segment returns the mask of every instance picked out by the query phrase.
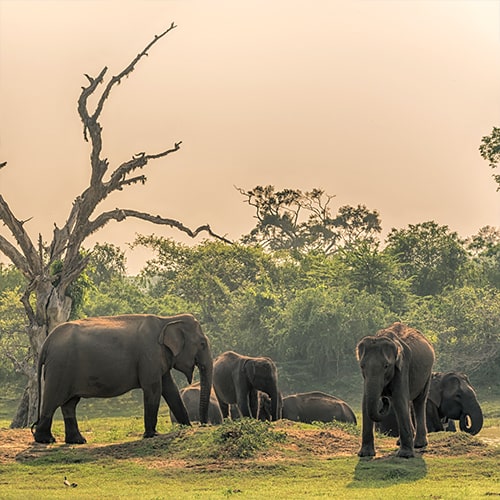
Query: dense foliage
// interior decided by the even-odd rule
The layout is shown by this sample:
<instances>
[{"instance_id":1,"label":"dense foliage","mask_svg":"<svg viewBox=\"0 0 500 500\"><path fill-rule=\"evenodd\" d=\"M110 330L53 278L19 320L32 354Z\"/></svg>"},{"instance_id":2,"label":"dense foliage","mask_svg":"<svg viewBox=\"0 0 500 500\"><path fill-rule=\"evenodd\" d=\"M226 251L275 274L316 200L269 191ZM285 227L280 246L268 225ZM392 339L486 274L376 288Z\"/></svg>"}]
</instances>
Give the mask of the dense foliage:
<instances>
[{"instance_id":1,"label":"dense foliage","mask_svg":"<svg viewBox=\"0 0 500 500\"><path fill-rule=\"evenodd\" d=\"M279 366L281 387L286 392L302 390L323 389L342 395L361 380L354 353L356 342L399 319L425 332L436 348L438 370L460 369L469 374L476 385L486 384L499 375L500 357L500 230L485 227L467 241L432 221L389 232L385 245L363 229L334 252L315 248L280 248L273 250L247 241L231 245L218 241L205 241L192 247L156 236L139 236L134 245L148 247L155 254L137 277L127 276L124 252L110 244L97 245L89 253L89 264L80 282L84 287L77 288L80 316L111 315L125 313L152 313L164 315L190 311L198 317L211 340L214 355L230 349L249 355L270 355ZM27 352L22 333L24 321L19 295L23 278L13 267L1 266L0 271L1 347L0 377L12 381L17 360Z\"/></svg>"}]
</instances>

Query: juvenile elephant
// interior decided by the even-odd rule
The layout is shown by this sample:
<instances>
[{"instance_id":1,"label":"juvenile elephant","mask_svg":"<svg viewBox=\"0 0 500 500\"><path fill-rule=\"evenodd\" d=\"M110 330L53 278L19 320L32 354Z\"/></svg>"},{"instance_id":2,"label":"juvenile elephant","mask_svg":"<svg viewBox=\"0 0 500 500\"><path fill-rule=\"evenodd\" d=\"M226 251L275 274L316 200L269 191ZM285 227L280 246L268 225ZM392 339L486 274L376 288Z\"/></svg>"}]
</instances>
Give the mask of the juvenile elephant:
<instances>
[{"instance_id":1,"label":"juvenile elephant","mask_svg":"<svg viewBox=\"0 0 500 500\"><path fill-rule=\"evenodd\" d=\"M473 435L477 434L481 430L483 423L483 415L474 390L465 374L453 371L448 373L436 372L432 375L426 407L426 418L427 432L450 431L456 430L453 420L460 420L460 429ZM378 430L390 436L399 436L398 424L394 412L390 411L377 425Z\"/></svg>"},{"instance_id":2,"label":"juvenile elephant","mask_svg":"<svg viewBox=\"0 0 500 500\"><path fill-rule=\"evenodd\" d=\"M283 406L282 417L290 420L307 423L312 423L313 421L328 422L335 420L340 422L357 423L355 415L350 406L344 401L331 395L318 391L314 391L287 396L283 398Z\"/></svg>"},{"instance_id":3,"label":"juvenile elephant","mask_svg":"<svg viewBox=\"0 0 500 500\"><path fill-rule=\"evenodd\" d=\"M278 387L278 375L276 366L270 358L264 357L248 357L228 350L216 358L214 362L213 382L217 398L224 418L229 416L229 405L237 405L239 411L243 417L259 417L259 402L258 391L265 393L271 398L271 420L278 420L281 416L282 399Z\"/></svg>"},{"instance_id":4,"label":"juvenile elephant","mask_svg":"<svg viewBox=\"0 0 500 500\"><path fill-rule=\"evenodd\" d=\"M272 411L271 398L265 393L261 391L258 391L258 412L256 418L262 421L272 421ZM229 413L232 420L236 420L242 416L239 409L237 404L231 404L229 409Z\"/></svg>"},{"instance_id":5,"label":"juvenile elephant","mask_svg":"<svg viewBox=\"0 0 500 500\"><path fill-rule=\"evenodd\" d=\"M179 423L190 425L188 414L170 372L173 367L184 374L191 384L195 364L199 368L201 382L200 409L201 422L207 422L210 392L212 385L213 363L209 343L198 322L193 316L186 314L169 317L163 317L151 315L126 315L111 317L90 318L64 323L56 327L45 340L41 350L38 371L39 398L38 421L33 425L35 442L48 443L56 441L51 432L53 413L60 406L64 418L66 443L81 444L87 442L79 431L76 416L76 407L81 398L118 396L135 388L143 388L145 437L155 436L159 403L162 395Z\"/></svg>"},{"instance_id":6,"label":"juvenile elephant","mask_svg":"<svg viewBox=\"0 0 500 500\"><path fill-rule=\"evenodd\" d=\"M461 430L473 435L477 434L481 429L483 425L483 414L474 390L467 376L461 372L451 371L446 373L438 372L433 373L427 403L427 426L428 432L443 431L443 420L459 420L459 425Z\"/></svg>"},{"instance_id":7,"label":"juvenile elephant","mask_svg":"<svg viewBox=\"0 0 500 500\"><path fill-rule=\"evenodd\" d=\"M375 336L364 337L358 344L356 350L364 381L364 389L362 407L362 445L357 455L362 457L375 455L374 438L374 422L380 422L388 413L392 405L399 425L399 449L396 456L407 458L414 456L414 448L421 448L427 445L426 412L426 403L434 360L434 351L431 345L420 332L401 323L397 322L385 329L378 331ZM414 437L413 426L410 415L410 403L413 404L416 428Z\"/></svg>"},{"instance_id":8,"label":"juvenile elephant","mask_svg":"<svg viewBox=\"0 0 500 500\"><path fill-rule=\"evenodd\" d=\"M200 421L199 405L200 399L200 385L198 382L188 386L180 390L180 394L188 413L189 418L191 422L196 421ZM214 391L211 391L208 413L208 423L215 424L221 424L223 421L223 417ZM176 423L178 422L173 413L171 411L170 416L172 423Z\"/></svg>"}]
</instances>

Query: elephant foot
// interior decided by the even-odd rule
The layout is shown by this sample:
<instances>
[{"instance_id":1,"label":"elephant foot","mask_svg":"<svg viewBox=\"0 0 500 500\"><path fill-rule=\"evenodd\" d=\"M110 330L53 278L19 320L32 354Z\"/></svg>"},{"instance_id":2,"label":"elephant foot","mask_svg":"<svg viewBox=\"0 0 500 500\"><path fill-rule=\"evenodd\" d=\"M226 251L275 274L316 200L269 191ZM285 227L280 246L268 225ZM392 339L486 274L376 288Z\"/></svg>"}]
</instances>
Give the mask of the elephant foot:
<instances>
[{"instance_id":1,"label":"elephant foot","mask_svg":"<svg viewBox=\"0 0 500 500\"><path fill-rule=\"evenodd\" d=\"M413 449L404 448L400 448L396 454L397 457L402 458L414 458L415 456Z\"/></svg>"},{"instance_id":2,"label":"elephant foot","mask_svg":"<svg viewBox=\"0 0 500 500\"><path fill-rule=\"evenodd\" d=\"M56 440L53 435L49 432L41 432L37 430L34 433L34 438L35 442L42 444L50 444L55 442Z\"/></svg>"},{"instance_id":3,"label":"elephant foot","mask_svg":"<svg viewBox=\"0 0 500 500\"><path fill-rule=\"evenodd\" d=\"M375 449L372 447L363 447L359 450L358 455L360 457L374 457L376 453L375 454Z\"/></svg>"},{"instance_id":4,"label":"elephant foot","mask_svg":"<svg viewBox=\"0 0 500 500\"><path fill-rule=\"evenodd\" d=\"M428 444L427 438L423 440L415 441L414 446L414 448L419 448L417 449L425 448Z\"/></svg>"},{"instance_id":5,"label":"elephant foot","mask_svg":"<svg viewBox=\"0 0 500 500\"><path fill-rule=\"evenodd\" d=\"M84 444L87 442L85 438L80 434L80 435L71 436L67 436L65 439L65 443L68 444Z\"/></svg>"},{"instance_id":6,"label":"elephant foot","mask_svg":"<svg viewBox=\"0 0 500 500\"><path fill-rule=\"evenodd\" d=\"M148 431L143 434L143 438L152 438L158 435L158 434L155 429L155 431Z\"/></svg>"}]
</instances>

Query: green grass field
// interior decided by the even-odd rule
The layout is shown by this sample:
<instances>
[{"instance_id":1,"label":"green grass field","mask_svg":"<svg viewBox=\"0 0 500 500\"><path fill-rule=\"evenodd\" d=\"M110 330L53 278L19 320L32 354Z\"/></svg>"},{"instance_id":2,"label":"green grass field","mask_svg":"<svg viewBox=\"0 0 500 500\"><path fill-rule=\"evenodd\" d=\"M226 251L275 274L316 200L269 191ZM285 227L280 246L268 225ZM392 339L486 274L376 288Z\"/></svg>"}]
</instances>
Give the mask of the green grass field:
<instances>
[{"instance_id":1,"label":"green grass field","mask_svg":"<svg viewBox=\"0 0 500 500\"><path fill-rule=\"evenodd\" d=\"M158 430L162 435L143 441L142 404L137 394L130 394L120 399L100 401L91 399L79 408L80 427L89 443L77 446L63 444L63 424L59 417L55 422L53 430L58 441L51 445L34 444L29 429L9 430L10 420L0 420L0 499L38 498L42 499L77 498L144 499L283 499L320 498L376 499L389 498L468 499L500 497L500 437L498 405L492 404L482 432L475 437L460 433L434 433L425 452L412 459L395 458L395 439L381 436L376 437L377 458L360 460L356 455L360 440L360 427L334 424L310 425L282 421L271 424L250 420L231 422L215 427L195 425L191 428L172 426L166 418L166 406L161 407ZM133 415L110 417L104 413L121 414L132 411ZM70 485L64 485L65 476Z\"/></svg>"}]
</instances>

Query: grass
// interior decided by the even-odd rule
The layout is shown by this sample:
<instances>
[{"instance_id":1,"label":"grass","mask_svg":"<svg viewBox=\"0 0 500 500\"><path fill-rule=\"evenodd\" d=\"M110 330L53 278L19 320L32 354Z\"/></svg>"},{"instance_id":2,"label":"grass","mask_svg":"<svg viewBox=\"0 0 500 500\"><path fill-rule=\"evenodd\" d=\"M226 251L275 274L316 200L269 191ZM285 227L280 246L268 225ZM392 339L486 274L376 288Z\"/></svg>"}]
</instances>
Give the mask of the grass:
<instances>
[{"instance_id":1,"label":"grass","mask_svg":"<svg viewBox=\"0 0 500 500\"><path fill-rule=\"evenodd\" d=\"M300 424L284 421L269 424L253 420L229 421L220 426L194 426L190 428L170 424L165 406L161 407L158 428L161 435L153 439L143 440L142 401L140 392L109 400L90 400L78 407L80 427L88 442L85 446L64 445L63 423L58 415L52 429L58 441L51 445L34 445L29 429L10 430L8 418L0 420L0 499L123 499L258 499L267 498L292 500L305 498L372 499L404 498L409 499L473 499L500 497L500 474L498 465L500 456L500 400L485 403L485 426L476 438L463 433L434 433L429 435L430 444L425 452L410 460L395 457L395 439L377 435L376 440L377 458L360 460L356 455L360 440L360 426L341 424ZM77 487L64 486L65 477Z\"/></svg>"},{"instance_id":2,"label":"grass","mask_svg":"<svg viewBox=\"0 0 500 500\"><path fill-rule=\"evenodd\" d=\"M38 498L43 499L71 498L154 499L219 499L224 498L249 499L274 498L278 499L329 498L369 499L389 498L474 499L500 495L498 463L500 456L500 449L484 444L480 439L461 433L431 433L427 452L411 460L396 458L394 440L377 436L378 457L374 459L360 459L354 454L359 444L359 430L353 426L295 424L287 421L270 424L248 420L228 422L216 427L193 426L189 428L162 422L159 430L164 434L152 439L142 440L142 420L138 418L116 417L88 419L80 424L89 444L81 446L64 445L61 441L63 435L62 422L56 420L54 430L58 443L51 445L33 445L29 430L7 430L8 421L0 421L0 499ZM63 483L65 477L78 485L73 488ZM15 449L13 453L7 446L9 442Z\"/></svg>"}]
</instances>

